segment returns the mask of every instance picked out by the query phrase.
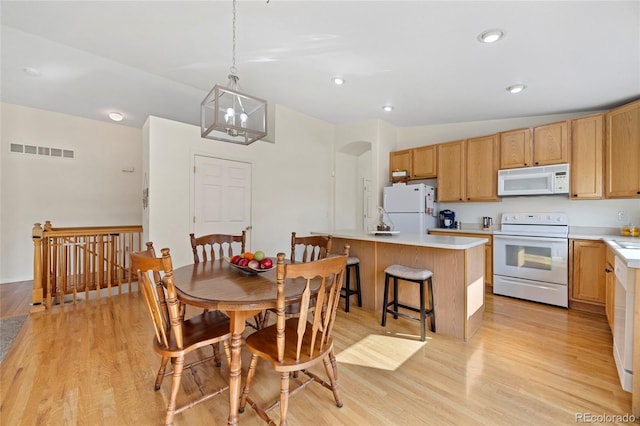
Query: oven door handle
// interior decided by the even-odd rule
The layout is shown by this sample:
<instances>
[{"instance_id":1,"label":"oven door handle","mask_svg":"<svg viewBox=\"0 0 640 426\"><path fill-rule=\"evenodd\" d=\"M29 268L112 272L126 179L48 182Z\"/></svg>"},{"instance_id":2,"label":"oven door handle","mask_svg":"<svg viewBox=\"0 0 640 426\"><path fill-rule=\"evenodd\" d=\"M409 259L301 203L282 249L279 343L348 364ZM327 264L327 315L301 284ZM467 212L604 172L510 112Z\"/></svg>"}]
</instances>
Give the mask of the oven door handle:
<instances>
[{"instance_id":1,"label":"oven door handle","mask_svg":"<svg viewBox=\"0 0 640 426\"><path fill-rule=\"evenodd\" d=\"M567 239L563 238L541 237L527 236L520 236L506 235L494 234L494 241L497 239L505 240L518 241L525 241L548 242L553 242L557 243L560 242L567 241Z\"/></svg>"}]
</instances>

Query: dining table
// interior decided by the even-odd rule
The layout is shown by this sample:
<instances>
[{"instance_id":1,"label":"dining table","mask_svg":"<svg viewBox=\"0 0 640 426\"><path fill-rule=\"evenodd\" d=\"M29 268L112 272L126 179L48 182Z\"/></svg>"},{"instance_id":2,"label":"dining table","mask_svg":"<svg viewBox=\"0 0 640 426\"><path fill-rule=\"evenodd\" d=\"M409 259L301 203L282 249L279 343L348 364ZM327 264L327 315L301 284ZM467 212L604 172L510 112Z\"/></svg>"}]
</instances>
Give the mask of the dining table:
<instances>
[{"instance_id":1,"label":"dining table","mask_svg":"<svg viewBox=\"0 0 640 426\"><path fill-rule=\"evenodd\" d=\"M272 258L274 268L260 272L232 265L227 259L217 259L184 266L173 270L175 284L180 301L187 305L225 312L230 317L231 347L231 362L229 368L229 410L228 425L238 424L238 413L241 389L241 375L242 371L241 354L246 321L252 318L264 310L276 307L277 292L276 281L276 258ZM301 280L288 280L285 284L285 304L293 304L299 299L304 289L305 281Z\"/></svg>"}]
</instances>

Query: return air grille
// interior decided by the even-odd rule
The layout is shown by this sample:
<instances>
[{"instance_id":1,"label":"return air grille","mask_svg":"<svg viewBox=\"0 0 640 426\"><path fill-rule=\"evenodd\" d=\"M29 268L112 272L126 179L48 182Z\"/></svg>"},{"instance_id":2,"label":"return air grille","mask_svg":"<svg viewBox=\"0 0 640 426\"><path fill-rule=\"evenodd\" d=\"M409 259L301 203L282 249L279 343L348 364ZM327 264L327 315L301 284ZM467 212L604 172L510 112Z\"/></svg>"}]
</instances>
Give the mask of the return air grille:
<instances>
[{"instance_id":1,"label":"return air grille","mask_svg":"<svg viewBox=\"0 0 640 426\"><path fill-rule=\"evenodd\" d=\"M25 145L21 144L11 143L9 152L52 157L74 159L75 157L74 151L65 149L38 146L30 145Z\"/></svg>"}]
</instances>

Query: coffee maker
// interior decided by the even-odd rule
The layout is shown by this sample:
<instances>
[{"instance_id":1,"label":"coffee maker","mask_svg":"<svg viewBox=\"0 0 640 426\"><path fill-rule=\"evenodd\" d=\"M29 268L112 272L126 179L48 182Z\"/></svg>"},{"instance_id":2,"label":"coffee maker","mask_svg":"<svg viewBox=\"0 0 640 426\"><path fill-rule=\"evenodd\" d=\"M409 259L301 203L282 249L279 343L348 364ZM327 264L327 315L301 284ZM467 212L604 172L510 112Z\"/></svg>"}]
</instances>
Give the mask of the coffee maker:
<instances>
[{"instance_id":1,"label":"coffee maker","mask_svg":"<svg viewBox=\"0 0 640 426\"><path fill-rule=\"evenodd\" d=\"M439 215L441 228L452 229L455 227L455 214L453 211L446 209L448 210L442 210Z\"/></svg>"}]
</instances>

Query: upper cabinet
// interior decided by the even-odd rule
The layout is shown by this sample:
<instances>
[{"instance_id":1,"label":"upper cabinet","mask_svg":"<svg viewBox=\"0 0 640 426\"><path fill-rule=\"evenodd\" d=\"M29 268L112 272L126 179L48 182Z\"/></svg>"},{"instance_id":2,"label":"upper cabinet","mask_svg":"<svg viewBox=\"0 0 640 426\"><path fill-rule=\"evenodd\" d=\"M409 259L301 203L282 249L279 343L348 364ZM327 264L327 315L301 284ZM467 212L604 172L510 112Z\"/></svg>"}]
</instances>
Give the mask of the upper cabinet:
<instances>
[{"instance_id":1,"label":"upper cabinet","mask_svg":"<svg viewBox=\"0 0 640 426\"><path fill-rule=\"evenodd\" d=\"M606 116L606 159L605 194L607 198L640 198L640 100L610 111Z\"/></svg>"},{"instance_id":2,"label":"upper cabinet","mask_svg":"<svg viewBox=\"0 0 640 426\"><path fill-rule=\"evenodd\" d=\"M569 163L569 143L567 122L563 121L530 129L521 129L500 133L500 169L505 169L565 163Z\"/></svg>"},{"instance_id":3,"label":"upper cabinet","mask_svg":"<svg viewBox=\"0 0 640 426\"><path fill-rule=\"evenodd\" d=\"M439 144L437 146L437 159L438 181L437 198L439 202L457 202L464 201L466 196L465 191L465 139L457 141Z\"/></svg>"},{"instance_id":4,"label":"upper cabinet","mask_svg":"<svg viewBox=\"0 0 640 426\"><path fill-rule=\"evenodd\" d=\"M604 114L598 114L570 120L571 157L570 162L570 190L570 199L603 199L604 137Z\"/></svg>"},{"instance_id":5,"label":"upper cabinet","mask_svg":"<svg viewBox=\"0 0 640 426\"><path fill-rule=\"evenodd\" d=\"M411 176L411 171L412 167L411 162L411 149L401 150L403 151L390 152L389 167L389 181L393 181L392 176L392 172L396 171L407 170L409 176Z\"/></svg>"},{"instance_id":6,"label":"upper cabinet","mask_svg":"<svg viewBox=\"0 0 640 426\"><path fill-rule=\"evenodd\" d=\"M389 180L393 181L391 172L401 170L407 170L409 179L420 179L435 178L437 175L437 153L436 144L422 147L393 152L390 153L389 174Z\"/></svg>"},{"instance_id":7,"label":"upper cabinet","mask_svg":"<svg viewBox=\"0 0 640 426\"><path fill-rule=\"evenodd\" d=\"M465 179L466 185L466 201L498 201L497 188L498 156L498 135L492 135L467 139L466 144L466 159L465 163L466 171Z\"/></svg>"},{"instance_id":8,"label":"upper cabinet","mask_svg":"<svg viewBox=\"0 0 640 426\"><path fill-rule=\"evenodd\" d=\"M414 179L420 179L433 178L437 177L437 149L435 144L423 147L412 149L412 170L410 176Z\"/></svg>"},{"instance_id":9,"label":"upper cabinet","mask_svg":"<svg viewBox=\"0 0 640 426\"><path fill-rule=\"evenodd\" d=\"M546 125L533 128L533 166L540 166L554 164L569 163L569 149L568 126L567 121Z\"/></svg>"},{"instance_id":10,"label":"upper cabinet","mask_svg":"<svg viewBox=\"0 0 640 426\"><path fill-rule=\"evenodd\" d=\"M531 166L531 129L527 128L500 133L500 169L505 169Z\"/></svg>"}]
</instances>

